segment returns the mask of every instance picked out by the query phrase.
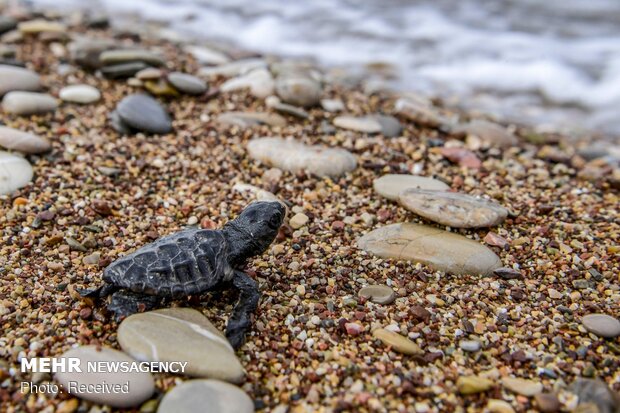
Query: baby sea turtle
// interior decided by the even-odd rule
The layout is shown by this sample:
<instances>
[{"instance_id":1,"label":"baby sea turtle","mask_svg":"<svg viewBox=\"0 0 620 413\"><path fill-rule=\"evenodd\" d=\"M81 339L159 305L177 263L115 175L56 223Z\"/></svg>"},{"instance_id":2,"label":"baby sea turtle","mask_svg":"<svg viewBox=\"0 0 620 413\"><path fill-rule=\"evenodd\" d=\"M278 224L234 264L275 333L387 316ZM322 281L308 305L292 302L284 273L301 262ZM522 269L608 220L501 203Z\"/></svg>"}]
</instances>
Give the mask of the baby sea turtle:
<instances>
[{"instance_id":1,"label":"baby sea turtle","mask_svg":"<svg viewBox=\"0 0 620 413\"><path fill-rule=\"evenodd\" d=\"M99 298L112 296L108 307L119 318L156 307L163 299L172 299L201 294L232 283L240 292L240 297L227 324L226 335L234 348L238 348L243 342L245 332L250 327L252 315L257 307L260 296L257 283L241 270L249 258L263 253L276 237L285 215L285 207L278 202L256 202L251 204L235 219L229 222L220 230L210 230L191 228L161 238L114 262L104 270L102 286L94 290L84 292L83 296Z\"/></svg>"}]
</instances>

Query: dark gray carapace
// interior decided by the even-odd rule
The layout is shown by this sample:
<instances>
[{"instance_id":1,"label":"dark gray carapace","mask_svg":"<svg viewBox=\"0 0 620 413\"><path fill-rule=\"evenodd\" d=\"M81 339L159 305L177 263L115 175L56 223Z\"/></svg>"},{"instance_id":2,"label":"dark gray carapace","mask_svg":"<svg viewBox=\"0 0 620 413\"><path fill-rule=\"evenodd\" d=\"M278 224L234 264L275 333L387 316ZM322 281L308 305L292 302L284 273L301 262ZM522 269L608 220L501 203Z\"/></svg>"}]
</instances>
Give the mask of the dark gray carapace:
<instances>
[{"instance_id":1,"label":"dark gray carapace","mask_svg":"<svg viewBox=\"0 0 620 413\"><path fill-rule=\"evenodd\" d=\"M260 296L257 283L241 270L249 258L262 254L275 239L285 216L285 207L278 202L256 202L251 204L235 219L229 222L220 230L209 230L190 228L161 238L114 262L104 270L103 285L95 290L85 292L85 296L101 298L112 295L108 308L121 318L141 310L148 310L159 306L163 299L172 299L201 294L222 286L232 285L240 291L240 296L227 325L226 334L233 347L237 348L242 344L246 330L251 326L251 314L256 310Z\"/></svg>"}]
</instances>

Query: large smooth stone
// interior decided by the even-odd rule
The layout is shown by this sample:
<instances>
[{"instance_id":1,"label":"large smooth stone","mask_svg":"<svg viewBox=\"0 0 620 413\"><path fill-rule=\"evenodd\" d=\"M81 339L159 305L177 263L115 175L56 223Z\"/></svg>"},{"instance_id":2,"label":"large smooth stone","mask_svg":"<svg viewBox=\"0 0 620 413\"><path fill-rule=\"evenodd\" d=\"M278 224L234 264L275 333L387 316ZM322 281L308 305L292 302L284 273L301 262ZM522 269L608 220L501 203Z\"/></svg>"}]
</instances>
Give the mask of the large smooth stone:
<instances>
[{"instance_id":1,"label":"large smooth stone","mask_svg":"<svg viewBox=\"0 0 620 413\"><path fill-rule=\"evenodd\" d=\"M273 94L274 90L274 80L270 72L264 68L258 68L248 73L235 78L229 79L220 86L220 90L223 92L228 92L237 90L248 89L253 96L260 98L265 98L268 96Z\"/></svg>"},{"instance_id":2,"label":"large smooth stone","mask_svg":"<svg viewBox=\"0 0 620 413\"><path fill-rule=\"evenodd\" d=\"M43 114L55 111L58 106L58 104L55 98L48 94L32 92L16 91L12 91L5 95L2 101L2 105L5 112L20 115L25 115Z\"/></svg>"},{"instance_id":3,"label":"large smooth stone","mask_svg":"<svg viewBox=\"0 0 620 413\"><path fill-rule=\"evenodd\" d=\"M0 97L11 91L38 91L41 87L41 81L38 74L28 69L7 65L0 65Z\"/></svg>"},{"instance_id":4,"label":"large smooth stone","mask_svg":"<svg viewBox=\"0 0 620 413\"><path fill-rule=\"evenodd\" d=\"M400 193L409 188L416 188L420 189L444 191L449 189L449 186L443 182L436 179L414 175L398 174L387 174L373 181L373 187L376 192L387 199L393 200L397 200Z\"/></svg>"},{"instance_id":5,"label":"large smooth stone","mask_svg":"<svg viewBox=\"0 0 620 413\"><path fill-rule=\"evenodd\" d=\"M172 85L172 86L180 92L191 95L198 95L203 93L207 91L207 86L206 82L199 78L195 76L186 73L178 72L173 72L168 75L167 79Z\"/></svg>"},{"instance_id":6,"label":"large smooth stone","mask_svg":"<svg viewBox=\"0 0 620 413\"><path fill-rule=\"evenodd\" d=\"M479 243L462 236L429 226L410 223L400 223L382 227L370 232L359 239L357 245L363 250L380 257L419 262L437 270L455 274L472 274L491 275L494 269L501 267L500 258L488 248Z\"/></svg>"},{"instance_id":7,"label":"large smooth stone","mask_svg":"<svg viewBox=\"0 0 620 413\"><path fill-rule=\"evenodd\" d=\"M0 15L0 35L12 30L16 28L17 26L17 21L13 18L9 16L6 16Z\"/></svg>"},{"instance_id":8,"label":"large smooth stone","mask_svg":"<svg viewBox=\"0 0 620 413\"><path fill-rule=\"evenodd\" d=\"M175 387L164 395L158 409L158 413L250 413L254 412L254 404L248 395L236 386L223 382L215 380L189 380Z\"/></svg>"},{"instance_id":9,"label":"large smooth stone","mask_svg":"<svg viewBox=\"0 0 620 413\"><path fill-rule=\"evenodd\" d=\"M28 161L21 157L4 151L0 151L0 195L9 194L18 189L27 185L32 180L33 174L33 169Z\"/></svg>"},{"instance_id":10,"label":"large smooth stone","mask_svg":"<svg viewBox=\"0 0 620 413\"><path fill-rule=\"evenodd\" d=\"M67 86L63 88L59 91L59 97L64 101L85 104L92 103L98 101L101 97L100 91L96 88L89 85L82 84L78 85L73 85Z\"/></svg>"},{"instance_id":11,"label":"large smooth stone","mask_svg":"<svg viewBox=\"0 0 620 413\"><path fill-rule=\"evenodd\" d=\"M109 348L99 348L93 345L74 348L67 351L60 358L79 358L82 372L64 372L55 374L55 380L62 385L64 390L77 397L97 403L120 408L136 406L150 398L155 389L153 376L148 372L106 372L102 371L92 372L87 371L87 362L120 362L131 363L136 361L122 352ZM104 383L108 386L125 385L122 391L96 391L91 388ZM82 389L78 386L91 386Z\"/></svg>"},{"instance_id":12,"label":"large smooth stone","mask_svg":"<svg viewBox=\"0 0 620 413\"><path fill-rule=\"evenodd\" d=\"M275 87L277 95L281 98L283 102L296 106L307 107L317 106L320 102L322 91L321 83L307 76L286 74L288 75L280 76L276 79Z\"/></svg>"},{"instance_id":13,"label":"large smooth stone","mask_svg":"<svg viewBox=\"0 0 620 413\"><path fill-rule=\"evenodd\" d=\"M170 117L164 108L153 98L145 94L135 94L125 97L118 105L116 111L123 122L130 127L137 130L149 133L158 134L165 134L172 131L172 125Z\"/></svg>"},{"instance_id":14,"label":"large smooth stone","mask_svg":"<svg viewBox=\"0 0 620 413\"><path fill-rule=\"evenodd\" d=\"M228 341L211 323L206 317L196 310L185 308L171 308L135 314L125 319L118 328L118 341L124 351L140 361L186 361L185 374L190 376L214 378L236 383L243 381L245 373L232 348Z\"/></svg>"},{"instance_id":15,"label":"large smooth stone","mask_svg":"<svg viewBox=\"0 0 620 413\"><path fill-rule=\"evenodd\" d=\"M101 63L99 59L100 54L104 51L115 47L115 41L108 39L104 39L83 37L79 37L68 45L69 56L72 61L82 67L89 69L95 69L100 67Z\"/></svg>"},{"instance_id":16,"label":"large smooth stone","mask_svg":"<svg viewBox=\"0 0 620 413\"><path fill-rule=\"evenodd\" d=\"M99 57L101 64L106 65L114 65L133 62L143 62L150 65L157 66L164 66L165 64L163 57L158 54L142 49L119 49L115 50L108 50L101 53Z\"/></svg>"},{"instance_id":17,"label":"large smooth stone","mask_svg":"<svg viewBox=\"0 0 620 413\"><path fill-rule=\"evenodd\" d=\"M230 77L235 76L260 68L266 68L267 64L265 60L258 58L252 58L248 59L243 59L220 65L201 68L198 73L201 76L221 76Z\"/></svg>"},{"instance_id":18,"label":"large smooth stone","mask_svg":"<svg viewBox=\"0 0 620 413\"><path fill-rule=\"evenodd\" d=\"M51 144L47 140L36 135L11 128L3 126L0 126L0 146L10 150L18 151L27 154L35 154L47 152L51 149Z\"/></svg>"},{"instance_id":19,"label":"large smooth stone","mask_svg":"<svg viewBox=\"0 0 620 413\"><path fill-rule=\"evenodd\" d=\"M474 228L494 226L504 221L508 214L507 210L501 206L491 201L464 194L440 191L436 191L410 188L400 193L399 202L407 209L421 216L438 223L455 228Z\"/></svg>"},{"instance_id":20,"label":"large smooth stone","mask_svg":"<svg viewBox=\"0 0 620 413\"><path fill-rule=\"evenodd\" d=\"M395 294L393 290L389 287L385 285L369 285L369 286L362 287L358 293L359 297L364 297L375 303L384 305L392 303L395 299Z\"/></svg>"},{"instance_id":21,"label":"large smooth stone","mask_svg":"<svg viewBox=\"0 0 620 413\"><path fill-rule=\"evenodd\" d=\"M620 321L614 317L604 314L590 314L582 317L582 323L585 328L592 333L600 337L609 338L614 338L620 336Z\"/></svg>"},{"instance_id":22,"label":"large smooth stone","mask_svg":"<svg viewBox=\"0 0 620 413\"><path fill-rule=\"evenodd\" d=\"M265 125L282 127L286 125L286 120L281 116L277 114L271 113L247 112L225 112L217 116L217 122L224 124L233 125L241 127L247 127L257 125Z\"/></svg>"},{"instance_id":23,"label":"large smooth stone","mask_svg":"<svg viewBox=\"0 0 620 413\"><path fill-rule=\"evenodd\" d=\"M411 121L416 123L433 127L445 126L446 127L451 127L454 121L443 114L427 100L417 97L415 98L410 97L398 99L395 104L395 112Z\"/></svg>"},{"instance_id":24,"label":"large smooth stone","mask_svg":"<svg viewBox=\"0 0 620 413\"><path fill-rule=\"evenodd\" d=\"M511 133L505 128L495 123L484 120L473 120L465 124L457 126L454 131L476 136L483 141L495 146L502 148L509 148L518 145L519 141L515 135Z\"/></svg>"},{"instance_id":25,"label":"large smooth stone","mask_svg":"<svg viewBox=\"0 0 620 413\"><path fill-rule=\"evenodd\" d=\"M106 78L113 79L120 79L127 78L133 76L137 73L149 67L148 65L143 62L137 61L135 62L122 63L113 65L106 66L101 68L101 72Z\"/></svg>"},{"instance_id":26,"label":"large smooth stone","mask_svg":"<svg viewBox=\"0 0 620 413\"><path fill-rule=\"evenodd\" d=\"M293 172L304 170L321 177L326 176L336 177L355 169L357 165L356 157L346 150L338 148L329 148L321 146L310 146L297 141L278 138L258 138L250 141L247 146L250 157L281 169Z\"/></svg>"},{"instance_id":27,"label":"large smooth stone","mask_svg":"<svg viewBox=\"0 0 620 413\"><path fill-rule=\"evenodd\" d=\"M464 395L474 394L486 391L493 387L494 382L489 379L483 377L475 376L462 376L457 379L456 385L459 392Z\"/></svg>"}]
</instances>

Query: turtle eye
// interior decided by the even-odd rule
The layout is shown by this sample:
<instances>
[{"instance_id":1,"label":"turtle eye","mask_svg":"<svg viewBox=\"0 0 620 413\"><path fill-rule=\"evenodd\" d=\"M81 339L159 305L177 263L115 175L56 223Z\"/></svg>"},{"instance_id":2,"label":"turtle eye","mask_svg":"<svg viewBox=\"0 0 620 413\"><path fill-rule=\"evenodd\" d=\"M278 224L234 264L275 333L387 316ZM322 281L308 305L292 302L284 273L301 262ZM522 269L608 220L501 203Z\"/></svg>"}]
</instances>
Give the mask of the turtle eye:
<instances>
[{"instance_id":1,"label":"turtle eye","mask_svg":"<svg viewBox=\"0 0 620 413\"><path fill-rule=\"evenodd\" d=\"M277 228L279 227L281 222L280 215L278 214L273 214L270 218L268 224L271 228Z\"/></svg>"}]
</instances>

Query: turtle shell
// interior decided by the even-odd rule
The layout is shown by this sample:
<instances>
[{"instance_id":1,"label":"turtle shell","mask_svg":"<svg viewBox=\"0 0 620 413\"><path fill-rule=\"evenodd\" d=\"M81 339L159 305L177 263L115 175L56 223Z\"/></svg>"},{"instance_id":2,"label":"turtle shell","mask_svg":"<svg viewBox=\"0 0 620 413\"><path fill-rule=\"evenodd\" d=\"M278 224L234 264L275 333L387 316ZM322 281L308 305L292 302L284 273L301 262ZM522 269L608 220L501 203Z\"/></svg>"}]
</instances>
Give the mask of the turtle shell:
<instances>
[{"instance_id":1,"label":"turtle shell","mask_svg":"<svg viewBox=\"0 0 620 413\"><path fill-rule=\"evenodd\" d=\"M207 291L220 282L231 280L233 271L227 260L228 249L226 240L219 230L186 229L177 233L161 238L112 263L104 271L103 278L106 282L135 292L166 297L178 297L201 293Z\"/></svg>"}]
</instances>

